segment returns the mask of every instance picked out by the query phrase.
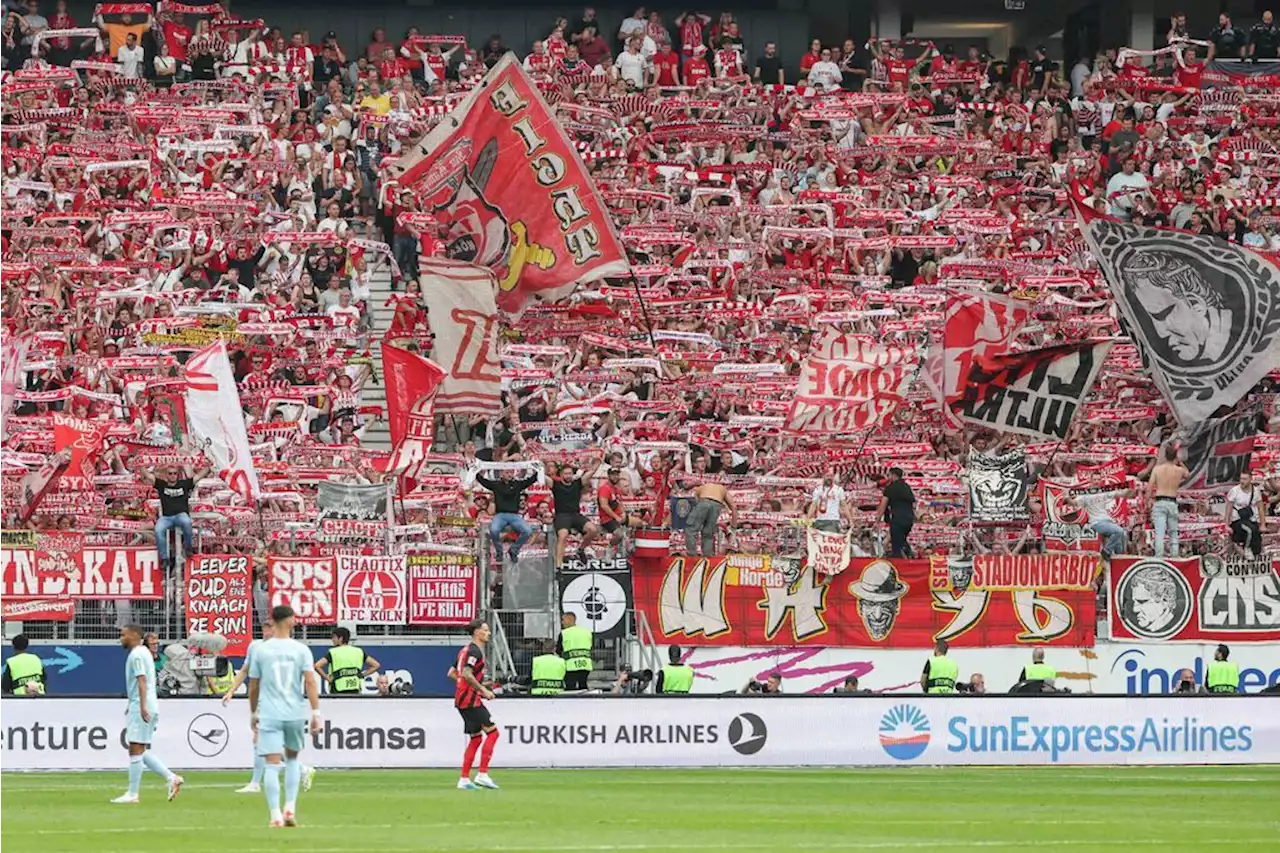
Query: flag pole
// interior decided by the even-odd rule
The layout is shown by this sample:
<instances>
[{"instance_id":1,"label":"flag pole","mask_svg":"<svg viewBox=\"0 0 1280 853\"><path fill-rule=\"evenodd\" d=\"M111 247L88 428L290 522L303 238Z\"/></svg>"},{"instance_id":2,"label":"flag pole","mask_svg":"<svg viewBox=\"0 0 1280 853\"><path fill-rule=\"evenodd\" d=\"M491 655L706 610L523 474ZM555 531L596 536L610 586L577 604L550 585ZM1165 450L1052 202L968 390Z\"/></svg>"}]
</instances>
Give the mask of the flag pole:
<instances>
[{"instance_id":1,"label":"flag pole","mask_svg":"<svg viewBox=\"0 0 1280 853\"><path fill-rule=\"evenodd\" d=\"M656 353L657 347L653 332L652 324L642 292L640 288L638 278L633 272L628 272L639 303L646 326L647 331L651 345Z\"/></svg>"}]
</instances>

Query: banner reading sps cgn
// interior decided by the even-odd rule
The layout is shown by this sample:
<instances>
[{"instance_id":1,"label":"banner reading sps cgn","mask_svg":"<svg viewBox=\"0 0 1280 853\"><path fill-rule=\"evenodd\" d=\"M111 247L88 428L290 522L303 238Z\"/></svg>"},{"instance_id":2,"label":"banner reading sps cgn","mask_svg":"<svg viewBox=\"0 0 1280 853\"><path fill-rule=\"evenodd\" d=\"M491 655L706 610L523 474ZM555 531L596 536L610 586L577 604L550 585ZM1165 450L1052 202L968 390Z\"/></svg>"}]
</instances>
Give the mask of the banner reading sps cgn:
<instances>
[{"instance_id":1,"label":"banner reading sps cgn","mask_svg":"<svg viewBox=\"0 0 1280 853\"><path fill-rule=\"evenodd\" d=\"M498 699L488 705L502 733L499 767L734 766L1132 764L1280 764L1280 700L1269 697L1175 698L884 698L852 697ZM320 767L453 767L464 742L461 721L450 700L355 699L324 702L325 729L306 744L306 760ZM3 702L5 770L123 769L127 760L121 742L121 700L7 700ZM247 769L253 758L246 703L221 704L199 700L162 700L156 750L172 767L196 769Z\"/></svg>"}]
</instances>

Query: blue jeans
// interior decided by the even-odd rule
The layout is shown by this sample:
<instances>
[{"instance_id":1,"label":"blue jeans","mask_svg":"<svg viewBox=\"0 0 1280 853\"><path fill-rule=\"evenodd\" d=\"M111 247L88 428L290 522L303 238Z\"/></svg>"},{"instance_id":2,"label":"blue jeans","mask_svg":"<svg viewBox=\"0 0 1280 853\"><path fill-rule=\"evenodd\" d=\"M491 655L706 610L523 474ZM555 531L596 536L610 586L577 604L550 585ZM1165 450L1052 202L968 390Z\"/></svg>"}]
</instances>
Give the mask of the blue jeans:
<instances>
[{"instance_id":1,"label":"blue jeans","mask_svg":"<svg viewBox=\"0 0 1280 853\"><path fill-rule=\"evenodd\" d=\"M156 545L162 567L169 560L168 531L177 526L181 530L184 550L189 555L193 550L193 529L191 517L188 513L180 513L175 515L159 517L155 525Z\"/></svg>"},{"instance_id":2,"label":"blue jeans","mask_svg":"<svg viewBox=\"0 0 1280 853\"><path fill-rule=\"evenodd\" d=\"M503 549L501 537L506 530L515 529L517 533L517 539L511 547L512 560L517 559L520 548L531 538L533 530L520 514L512 513L498 513L493 516L490 526L490 535L494 545L501 559Z\"/></svg>"},{"instance_id":3,"label":"blue jeans","mask_svg":"<svg viewBox=\"0 0 1280 853\"><path fill-rule=\"evenodd\" d=\"M1113 521L1103 520L1091 523L1094 531L1103 537L1102 551L1106 557L1124 553L1127 545L1127 539L1124 529Z\"/></svg>"},{"instance_id":4,"label":"blue jeans","mask_svg":"<svg viewBox=\"0 0 1280 853\"><path fill-rule=\"evenodd\" d=\"M411 234L393 235L393 254L404 280L416 280L419 276L417 261L418 256L419 238Z\"/></svg>"},{"instance_id":5,"label":"blue jeans","mask_svg":"<svg viewBox=\"0 0 1280 853\"><path fill-rule=\"evenodd\" d=\"M1165 539L1168 535L1168 556L1178 557L1179 540L1178 511L1178 502L1156 499L1152 505L1151 516L1154 529L1154 556L1161 557L1166 555Z\"/></svg>"}]
</instances>

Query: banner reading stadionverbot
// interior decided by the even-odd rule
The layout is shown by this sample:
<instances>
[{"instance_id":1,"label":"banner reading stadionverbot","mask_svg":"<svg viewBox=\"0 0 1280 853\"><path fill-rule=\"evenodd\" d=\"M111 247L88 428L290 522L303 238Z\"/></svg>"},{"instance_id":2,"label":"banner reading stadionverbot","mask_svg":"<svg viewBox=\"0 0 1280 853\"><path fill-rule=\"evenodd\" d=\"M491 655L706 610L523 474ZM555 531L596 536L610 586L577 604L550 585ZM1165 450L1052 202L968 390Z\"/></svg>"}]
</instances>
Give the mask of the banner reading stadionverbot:
<instances>
[{"instance_id":1,"label":"banner reading stadionverbot","mask_svg":"<svg viewBox=\"0 0 1280 853\"><path fill-rule=\"evenodd\" d=\"M826 584L798 559L749 554L701 557L632 558L632 578L636 605L661 640L686 645L930 648L939 637L959 646L1057 645L1090 646L1095 638L1097 555L1065 554L895 560L859 557Z\"/></svg>"}]
</instances>

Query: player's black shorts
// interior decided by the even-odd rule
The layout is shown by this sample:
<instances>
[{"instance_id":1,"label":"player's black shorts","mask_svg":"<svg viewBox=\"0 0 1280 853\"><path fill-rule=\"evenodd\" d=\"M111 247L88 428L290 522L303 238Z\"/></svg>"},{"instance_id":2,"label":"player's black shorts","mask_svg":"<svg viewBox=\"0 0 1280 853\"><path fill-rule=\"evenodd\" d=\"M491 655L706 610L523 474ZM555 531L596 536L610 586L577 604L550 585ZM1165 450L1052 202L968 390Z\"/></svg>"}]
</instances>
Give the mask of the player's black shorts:
<instances>
[{"instance_id":1,"label":"player's black shorts","mask_svg":"<svg viewBox=\"0 0 1280 853\"><path fill-rule=\"evenodd\" d=\"M471 735L478 735L485 726L491 726L492 722L488 708L481 706L469 708L457 708L464 721L464 733Z\"/></svg>"},{"instance_id":2,"label":"player's black shorts","mask_svg":"<svg viewBox=\"0 0 1280 853\"><path fill-rule=\"evenodd\" d=\"M604 531L611 534L618 530L621 526L621 522L612 519L602 523L601 526Z\"/></svg>"},{"instance_id":3,"label":"player's black shorts","mask_svg":"<svg viewBox=\"0 0 1280 853\"><path fill-rule=\"evenodd\" d=\"M570 513L564 514L555 514L553 521L553 526L556 531L563 530L568 530L581 534L585 533L585 528L589 521L585 515L581 513L574 514Z\"/></svg>"}]
</instances>

